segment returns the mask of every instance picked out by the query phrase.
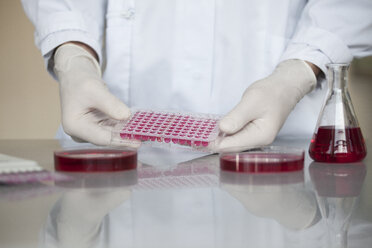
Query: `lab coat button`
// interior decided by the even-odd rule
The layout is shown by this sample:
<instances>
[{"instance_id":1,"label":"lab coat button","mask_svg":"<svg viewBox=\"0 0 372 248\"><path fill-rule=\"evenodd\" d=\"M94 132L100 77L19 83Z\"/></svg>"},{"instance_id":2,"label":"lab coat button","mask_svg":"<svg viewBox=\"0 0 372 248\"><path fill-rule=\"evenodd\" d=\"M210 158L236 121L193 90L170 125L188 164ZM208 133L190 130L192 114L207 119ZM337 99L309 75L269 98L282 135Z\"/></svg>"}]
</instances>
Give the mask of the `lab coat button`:
<instances>
[{"instance_id":1,"label":"lab coat button","mask_svg":"<svg viewBox=\"0 0 372 248\"><path fill-rule=\"evenodd\" d=\"M122 15L124 18L130 20L134 18L135 14L135 10L133 8L129 8L129 9L126 10L128 11L123 12Z\"/></svg>"}]
</instances>

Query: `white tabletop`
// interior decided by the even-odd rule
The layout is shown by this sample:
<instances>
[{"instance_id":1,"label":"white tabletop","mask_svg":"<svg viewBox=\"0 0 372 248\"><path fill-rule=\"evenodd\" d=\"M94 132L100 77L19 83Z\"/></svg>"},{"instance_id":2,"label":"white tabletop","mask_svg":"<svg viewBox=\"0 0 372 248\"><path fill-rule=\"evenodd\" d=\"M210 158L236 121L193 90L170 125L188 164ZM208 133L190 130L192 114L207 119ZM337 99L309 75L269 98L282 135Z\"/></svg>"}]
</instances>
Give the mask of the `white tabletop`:
<instances>
[{"instance_id":1,"label":"white tabletop","mask_svg":"<svg viewBox=\"0 0 372 248\"><path fill-rule=\"evenodd\" d=\"M186 152L167 151L156 148L146 148L139 151L140 162L137 170L111 173L89 174L75 174L71 181L18 185L19 186L0 185L0 247L268 247L347 247L372 247L372 198L368 192L372 187L372 174L367 169L372 160L369 154L363 163L343 165L313 163L306 153L304 170L296 172L264 174L247 174L220 171L218 155L203 156ZM53 151L61 149L59 141L54 140L0 140L0 153L37 161L39 165L50 171L54 170ZM276 140L275 145L298 147L308 150L308 140ZM367 143L367 147L372 148L371 143Z\"/></svg>"}]
</instances>

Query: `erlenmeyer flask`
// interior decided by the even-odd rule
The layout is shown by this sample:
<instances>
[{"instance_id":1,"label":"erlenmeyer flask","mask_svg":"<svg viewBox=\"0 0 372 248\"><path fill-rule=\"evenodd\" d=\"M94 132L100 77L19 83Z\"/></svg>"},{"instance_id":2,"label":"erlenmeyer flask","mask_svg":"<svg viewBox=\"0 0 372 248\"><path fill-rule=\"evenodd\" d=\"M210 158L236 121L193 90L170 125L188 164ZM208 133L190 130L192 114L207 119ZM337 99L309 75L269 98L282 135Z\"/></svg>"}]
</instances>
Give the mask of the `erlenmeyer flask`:
<instances>
[{"instance_id":1,"label":"erlenmeyer flask","mask_svg":"<svg viewBox=\"0 0 372 248\"><path fill-rule=\"evenodd\" d=\"M349 64L327 64L328 72L327 78L328 80L328 90L326 100L319 115L317 124L309 149L310 157L317 162L338 163L348 163L360 161L366 156L366 146L355 114L347 86Z\"/></svg>"}]
</instances>

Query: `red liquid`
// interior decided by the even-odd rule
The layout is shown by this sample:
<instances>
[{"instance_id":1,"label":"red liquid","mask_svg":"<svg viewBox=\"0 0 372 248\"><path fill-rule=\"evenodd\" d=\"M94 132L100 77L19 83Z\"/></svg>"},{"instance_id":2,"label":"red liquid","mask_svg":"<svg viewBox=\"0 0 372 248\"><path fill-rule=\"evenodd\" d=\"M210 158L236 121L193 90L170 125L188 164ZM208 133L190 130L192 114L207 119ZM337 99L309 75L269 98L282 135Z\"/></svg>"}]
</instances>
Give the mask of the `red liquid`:
<instances>
[{"instance_id":1,"label":"red liquid","mask_svg":"<svg viewBox=\"0 0 372 248\"><path fill-rule=\"evenodd\" d=\"M238 172L247 173L259 173L282 172L286 172L302 170L304 166L304 157L303 153L300 155L285 154L271 153L248 153L244 154L240 154L232 155L233 154L222 155L220 159L220 166L221 170Z\"/></svg>"},{"instance_id":2,"label":"red liquid","mask_svg":"<svg viewBox=\"0 0 372 248\"><path fill-rule=\"evenodd\" d=\"M90 149L83 150L78 150L55 152L54 155L55 171L78 172L103 172L120 171L134 169L137 167L137 151L127 151L111 149L112 150Z\"/></svg>"},{"instance_id":3,"label":"red liquid","mask_svg":"<svg viewBox=\"0 0 372 248\"><path fill-rule=\"evenodd\" d=\"M318 162L335 163L349 163L356 162L360 161L364 159L366 155L366 148L364 140L361 131L359 127L355 127L342 129L337 129L333 126L320 126L317 133L315 133L310 145L309 150L309 154L312 159Z\"/></svg>"},{"instance_id":4,"label":"red liquid","mask_svg":"<svg viewBox=\"0 0 372 248\"><path fill-rule=\"evenodd\" d=\"M332 197L355 197L359 195L363 186L364 179L366 174L366 166L362 163L344 164L340 164L336 166L332 164L322 163L313 162L309 168L310 175L319 196Z\"/></svg>"},{"instance_id":5,"label":"red liquid","mask_svg":"<svg viewBox=\"0 0 372 248\"><path fill-rule=\"evenodd\" d=\"M141 111L135 113L129 121L125 124L120 133L120 136L124 139L134 139L142 141L153 141L178 144L187 146L206 147L209 145L210 140L213 140L218 133L217 127L218 121L209 118L184 116L178 114L164 113L158 113Z\"/></svg>"}]
</instances>

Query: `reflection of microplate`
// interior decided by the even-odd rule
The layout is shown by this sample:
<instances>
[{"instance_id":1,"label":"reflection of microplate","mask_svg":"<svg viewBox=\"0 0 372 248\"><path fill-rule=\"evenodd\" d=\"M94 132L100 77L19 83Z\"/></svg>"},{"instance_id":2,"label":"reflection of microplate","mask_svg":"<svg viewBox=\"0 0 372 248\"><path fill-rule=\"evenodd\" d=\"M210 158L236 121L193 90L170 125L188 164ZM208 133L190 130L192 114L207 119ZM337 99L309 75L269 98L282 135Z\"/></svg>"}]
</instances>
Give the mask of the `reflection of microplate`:
<instances>
[{"instance_id":1,"label":"reflection of microplate","mask_svg":"<svg viewBox=\"0 0 372 248\"><path fill-rule=\"evenodd\" d=\"M209 163L204 162L200 164L196 162L188 165L184 164L181 164L175 168L165 170L161 170L154 168L142 168L138 170L138 184L133 188L141 190L163 189L182 188L209 187L213 187L218 186L219 181L218 176L218 170L213 161Z\"/></svg>"},{"instance_id":2,"label":"reflection of microplate","mask_svg":"<svg viewBox=\"0 0 372 248\"><path fill-rule=\"evenodd\" d=\"M142 190L161 189L184 188L203 187L209 187L218 185L218 177L214 175L189 175L191 176L170 177L148 178L139 180L138 184L133 188Z\"/></svg>"},{"instance_id":3,"label":"reflection of microplate","mask_svg":"<svg viewBox=\"0 0 372 248\"><path fill-rule=\"evenodd\" d=\"M42 181L43 182L39 182L40 177L31 179L28 175L28 180L32 180L26 182L17 180L13 183L11 187L0 187L0 201L17 201L29 199L34 199L38 197L45 196L58 193L64 191L63 189L54 186L48 183L42 183L45 182L44 177ZM57 176L52 178L48 174L48 182L50 178L55 182L60 181L65 181L70 180L70 178Z\"/></svg>"},{"instance_id":4,"label":"reflection of microplate","mask_svg":"<svg viewBox=\"0 0 372 248\"><path fill-rule=\"evenodd\" d=\"M118 131L122 139L128 141L133 140L148 141L164 143L170 143L199 148L206 147L217 138L219 131L218 126L219 116L207 114L186 114L167 112L157 112L151 111L139 110L134 112L129 120L123 122L120 126Z\"/></svg>"},{"instance_id":5,"label":"reflection of microplate","mask_svg":"<svg viewBox=\"0 0 372 248\"><path fill-rule=\"evenodd\" d=\"M35 183L41 182L54 181L63 181L71 179L69 177L59 173L51 172L44 170L41 171L27 172L10 173L6 174L0 174L0 183L11 184Z\"/></svg>"}]
</instances>

